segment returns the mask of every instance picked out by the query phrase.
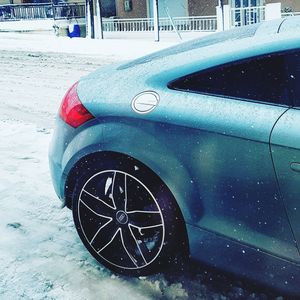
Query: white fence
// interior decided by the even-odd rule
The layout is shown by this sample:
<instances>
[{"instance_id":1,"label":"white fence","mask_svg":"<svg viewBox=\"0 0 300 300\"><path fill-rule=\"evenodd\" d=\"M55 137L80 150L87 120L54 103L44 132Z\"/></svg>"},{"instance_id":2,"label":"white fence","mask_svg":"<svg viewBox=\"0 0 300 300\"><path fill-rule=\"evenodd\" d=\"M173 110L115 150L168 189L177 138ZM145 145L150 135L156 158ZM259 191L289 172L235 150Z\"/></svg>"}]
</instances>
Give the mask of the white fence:
<instances>
[{"instance_id":1,"label":"white fence","mask_svg":"<svg viewBox=\"0 0 300 300\"><path fill-rule=\"evenodd\" d=\"M51 3L44 3L42 4L27 4L5 5L0 5L0 21L18 20L27 19L54 19L81 18L85 18L85 3L65 3L54 5ZM160 18L160 31L171 31L175 29L179 31L193 31L212 32L217 30L217 16L197 16L193 17ZM228 5L228 16L227 18L229 27L237 27L260 22L266 19L266 6L259 6L236 8L230 8ZM104 31L114 32L115 31L123 32L134 31L154 31L154 23L152 18L121 19L111 18L103 18L103 27ZM297 15L300 15L300 12L282 12L282 17Z\"/></svg>"},{"instance_id":2,"label":"white fence","mask_svg":"<svg viewBox=\"0 0 300 300\"><path fill-rule=\"evenodd\" d=\"M85 18L85 4L79 3L70 3L54 5L50 3L44 3L42 4L32 4L10 5L0 5L0 21L32 19L60 19L76 17L77 18ZM178 17L170 19L168 18L160 18L160 31L172 31L174 28L179 31L198 31L211 32L217 30L217 21L216 16L204 16L206 17L197 16L195 17ZM109 19L103 18L103 25L104 31L150 31L154 30L154 25L153 18L120 19L115 19L113 18Z\"/></svg>"},{"instance_id":3,"label":"white fence","mask_svg":"<svg viewBox=\"0 0 300 300\"><path fill-rule=\"evenodd\" d=\"M178 17L170 19L168 18L159 18L159 26L161 31L169 31L173 30L175 25L176 30L181 31L198 31L209 32L217 30L217 21L216 16L209 16L205 17ZM108 32L119 31L150 31L154 30L154 25L153 18L138 18L136 19L104 19L103 22L104 31L110 31Z\"/></svg>"},{"instance_id":4,"label":"white fence","mask_svg":"<svg viewBox=\"0 0 300 300\"><path fill-rule=\"evenodd\" d=\"M283 16L281 17L295 16L300 15L300 12L285 12L281 14Z\"/></svg>"},{"instance_id":5,"label":"white fence","mask_svg":"<svg viewBox=\"0 0 300 300\"><path fill-rule=\"evenodd\" d=\"M4 5L0 5L0 21L15 20L43 19L50 19L52 18L56 19L60 19L76 17L76 18L85 17L85 4L72 3L64 4L52 5L52 3L44 3L42 4L26 4Z\"/></svg>"}]
</instances>

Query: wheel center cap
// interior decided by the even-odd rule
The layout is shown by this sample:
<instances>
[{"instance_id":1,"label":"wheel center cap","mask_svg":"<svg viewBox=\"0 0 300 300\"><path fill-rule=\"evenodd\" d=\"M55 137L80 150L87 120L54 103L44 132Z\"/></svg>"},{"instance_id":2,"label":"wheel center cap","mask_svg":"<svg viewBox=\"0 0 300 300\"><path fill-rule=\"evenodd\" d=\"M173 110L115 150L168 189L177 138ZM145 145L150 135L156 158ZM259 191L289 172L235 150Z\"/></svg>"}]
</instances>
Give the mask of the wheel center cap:
<instances>
[{"instance_id":1,"label":"wheel center cap","mask_svg":"<svg viewBox=\"0 0 300 300\"><path fill-rule=\"evenodd\" d=\"M121 210L116 213L116 217L117 221L121 224L126 224L128 221L128 217L126 213L123 211Z\"/></svg>"}]
</instances>

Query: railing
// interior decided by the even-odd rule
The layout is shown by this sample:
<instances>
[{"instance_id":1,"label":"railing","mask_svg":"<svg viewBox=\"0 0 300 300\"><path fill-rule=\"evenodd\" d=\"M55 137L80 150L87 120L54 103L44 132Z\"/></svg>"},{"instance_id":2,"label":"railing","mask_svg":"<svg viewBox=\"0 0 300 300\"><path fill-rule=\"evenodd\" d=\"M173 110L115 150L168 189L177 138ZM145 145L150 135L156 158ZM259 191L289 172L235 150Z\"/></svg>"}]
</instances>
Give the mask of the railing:
<instances>
[{"instance_id":1,"label":"railing","mask_svg":"<svg viewBox=\"0 0 300 300\"><path fill-rule=\"evenodd\" d=\"M63 4L53 5L53 13L54 19L59 19L78 18L85 18L85 4L79 3L65 3Z\"/></svg>"},{"instance_id":2,"label":"railing","mask_svg":"<svg viewBox=\"0 0 300 300\"><path fill-rule=\"evenodd\" d=\"M295 16L300 15L300 12L284 12L281 14L282 18L290 16Z\"/></svg>"},{"instance_id":3,"label":"railing","mask_svg":"<svg viewBox=\"0 0 300 300\"><path fill-rule=\"evenodd\" d=\"M252 7L231 8L231 25L234 27L242 26L251 24L258 23L265 20L265 6L254 6Z\"/></svg>"},{"instance_id":4,"label":"railing","mask_svg":"<svg viewBox=\"0 0 300 300\"><path fill-rule=\"evenodd\" d=\"M173 23L177 31L204 31L209 32L217 30L217 21L216 16L209 16L205 17L177 17L172 18L172 22L169 18L159 18L159 26L161 31L169 31L174 30ZM154 31L154 23L153 18L138 18L136 19L104 19L103 22L104 31L114 32L115 31L133 32L144 31Z\"/></svg>"},{"instance_id":5,"label":"railing","mask_svg":"<svg viewBox=\"0 0 300 300\"><path fill-rule=\"evenodd\" d=\"M54 5L51 3L44 3L42 4L0 5L0 21L31 19L54 19L85 18L85 3L65 3ZM209 16L201 17L198 16L194 17L175 17L171 19L167 18L160 18L160 31L172 31L174 28L179 31L202 31L211 32L217 30L217 21L216 16ZM154 30L154 23L153 18L139 18L135 19L103 19L103 23L104 31L150 31Z\"/></svg>"},{"instance_id":6,"label":"railing","mask_svg":"<svg viewBox=\"0 0 300 300\"><path fill-rule=\"evenodd\" d=\"M11 5L4 5L0 6L0 20L9 20L30 19L41 19L50 18L53 16L52 11L52 5L49 3L45 4L33 4Z\"/></svg>"},{"instance_id":7,"label":"railing","mask_svg":"<svg viewBox=\"0 0 300 300\"><path fill-rule=\"evenodd\" d=\"M57 19L78 18L85 17L85 4L77 3L60 4L56 5L52 5L52 3L45 3L41 4L32 4L10 5L0 5L0 21L14 20L31 19L47 19L52 18Z\"/></svg>"}]
</instances>

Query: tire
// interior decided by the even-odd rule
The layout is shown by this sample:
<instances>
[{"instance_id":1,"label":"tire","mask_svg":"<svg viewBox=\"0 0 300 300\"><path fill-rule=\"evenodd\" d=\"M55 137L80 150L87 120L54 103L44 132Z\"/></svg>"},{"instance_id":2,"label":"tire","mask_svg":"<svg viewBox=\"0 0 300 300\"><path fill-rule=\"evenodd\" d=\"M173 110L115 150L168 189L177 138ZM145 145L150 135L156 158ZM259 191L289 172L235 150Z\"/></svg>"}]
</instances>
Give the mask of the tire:
<instances>
[{"instance_id":1,"label":"tire","mask_svg":"<svg viewBox=\"0 0 300 300\"><path fill-rule=\"evenodd\" d=\"M143 164L130 157L114 153L105 153L95 158L82 160L76 167L77 176L72 199L72 208L74 221L78 234L88 251L102 264L114 272L132 276L142 276L160 272L167 265L177 264L179 257L187 254L187 245L186 230L180 210L171 192L156 174Z\"/></svg>"}]
</instances>

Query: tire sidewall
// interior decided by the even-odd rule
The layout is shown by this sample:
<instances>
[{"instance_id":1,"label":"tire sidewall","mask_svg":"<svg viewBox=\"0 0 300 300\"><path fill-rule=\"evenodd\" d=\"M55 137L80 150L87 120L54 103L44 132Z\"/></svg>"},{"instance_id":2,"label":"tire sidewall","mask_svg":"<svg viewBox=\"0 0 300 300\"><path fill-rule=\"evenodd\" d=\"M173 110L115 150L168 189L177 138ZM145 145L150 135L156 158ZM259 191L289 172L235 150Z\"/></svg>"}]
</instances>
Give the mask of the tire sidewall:
<instances>
[{"instance_id":1,"label":"tire sidewall","mask_svg":"<svg viewBox=\"0 0 300 300\"><path fill-rule=\"evenodd\" d=\"M116 154L109 154L87 160L83 160L75 166L77 176L74 190L72 196L72 209L75 226L81 240L87 249L93 256L96 260L111 270L124 275L135 276L143 276L162 271L168 265L172 264L180 251L181 245L183 249L186 245L184 233L185 229L179 208L172 194L168 188L156 174L149 168L140 162L128 156L121 157ZM91 177L100 172L107 170L114 170L127 173L142 182L149 190L154 197L161 211L165 230L164 239L162 243L162 248L156 258L151 263L144 267L136 269L127 269L119 267L110 263L101 257L93 248L86 239L81 227L79 216L78 205L80 194L82 189L86 183Z\"/></svg>"}]
</instances>

